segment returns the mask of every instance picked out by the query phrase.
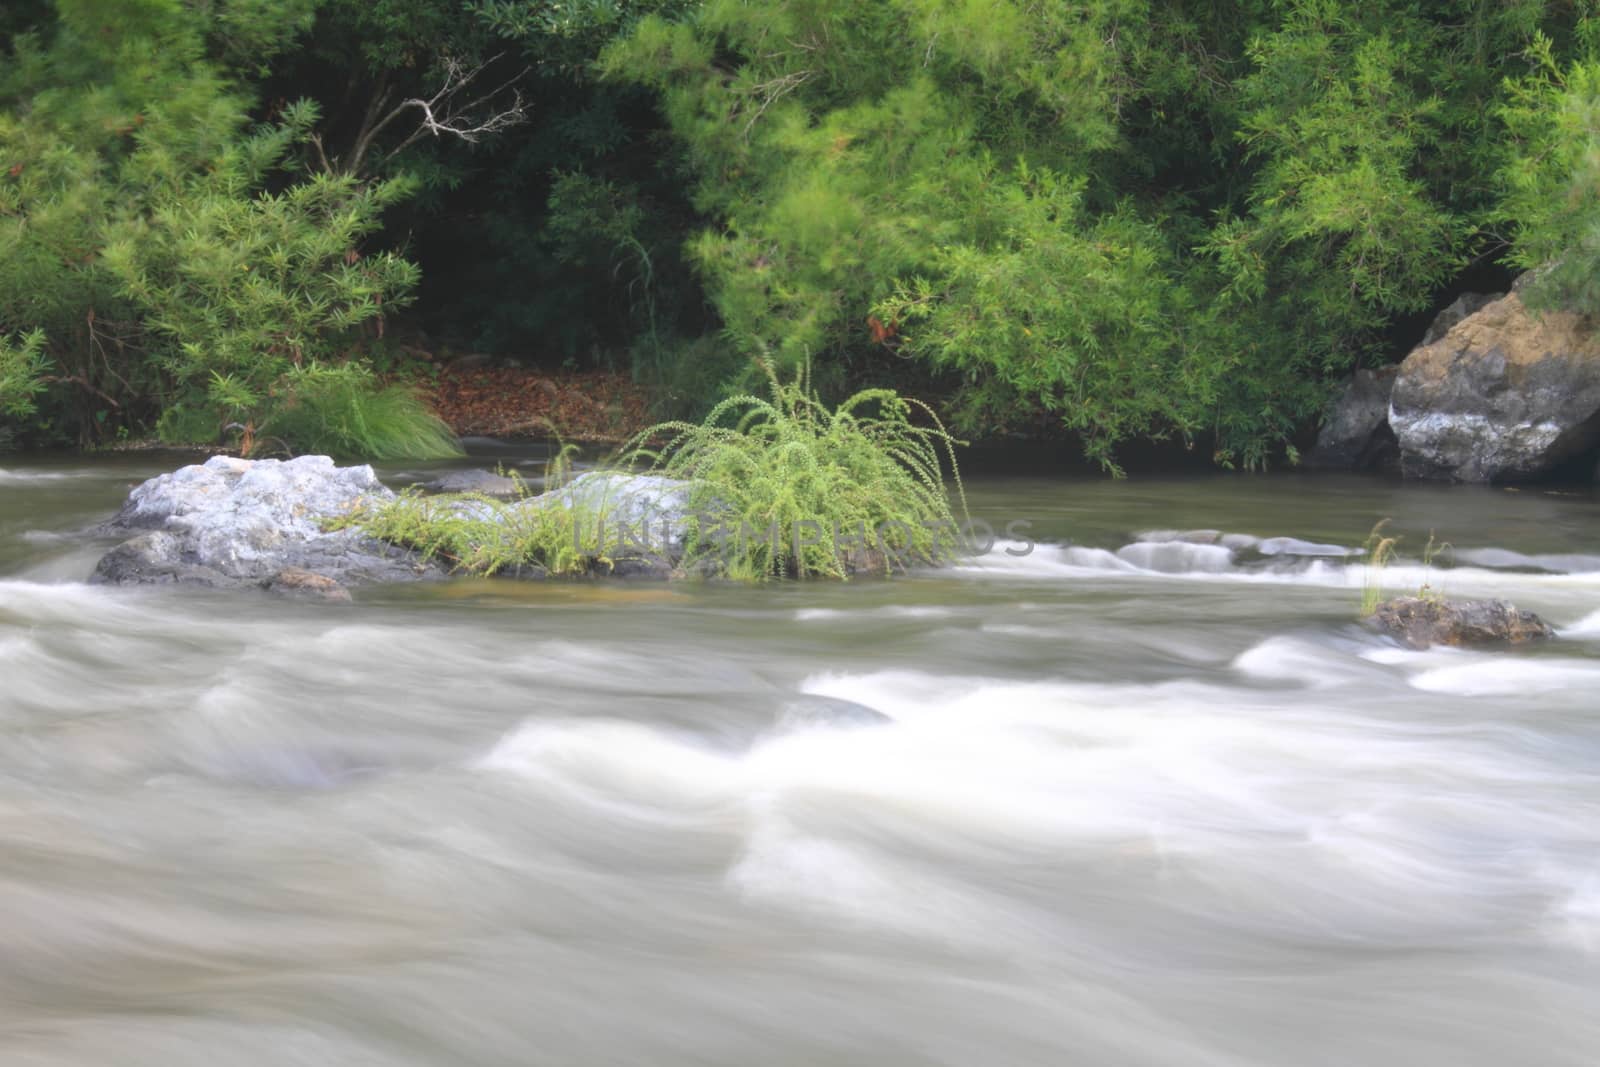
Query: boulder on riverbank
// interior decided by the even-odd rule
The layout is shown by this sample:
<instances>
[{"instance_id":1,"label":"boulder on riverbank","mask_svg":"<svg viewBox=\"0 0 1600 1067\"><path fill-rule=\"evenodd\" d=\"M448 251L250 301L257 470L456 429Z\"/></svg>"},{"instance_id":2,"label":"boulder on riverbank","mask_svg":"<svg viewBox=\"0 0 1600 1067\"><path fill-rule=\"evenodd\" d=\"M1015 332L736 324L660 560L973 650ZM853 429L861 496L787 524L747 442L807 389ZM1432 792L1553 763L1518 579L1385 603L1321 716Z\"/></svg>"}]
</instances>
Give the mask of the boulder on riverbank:
<instances>
[{"instance_id":1,"label":"boulder on riverbank","mask_svg":"<svg viewBox=\"0 0 1600 1067\"><path fill-rule=\"evenodd\" d=\"M189 584L220 588L262 587L285 593L338 598L333 587L438 577L441 569L404 550L350 530L326 531L323 524L367 505L394 498L368 466L337 467L328 456L305 456L290 460L249 460L219 456L146 481L134 489L118 515L104 528L109 532L135 534L101 559L90 581L111 584Z\"/></svg>"},{"instance_id":2,"label":"boulder on riverbank","mask_svg":"<svg viewBox=\"0 0 1600 1067\"><path fill-rule=\"evenodd\" d=\"M1358 369L1327 410L1315 446L1306 457L1306 465L1311 468L1353 470L1391 469L1398 463L1398 446L1388 424L1389 405L1397 368L1388 367L1375 369Z\"/></svg>"},{"instance_id":3,"label":"boulder on riverbank","mask_svg":"<svg viewBox=\"0 0 1600 1067\"><path fill-rule=\"evenodd\" d=\"M1414 349L1400 366L1390 399L1388 423L1399 444L1402 471L1407 477L1479 482L1536 478L1600 446L1600 322L1566 311L1530 312L1515 291L1466 315L1437 338Z\"/></svg>"},{"instance_id":4,"label":"boulder on riverbank","mask_svg":"<svg viewBox=\"0 0 1600 1067\"><path fill-rule=\"evenodd\" d=\"M1370 621L1382 632L1418 650L1438 645L1473 647L1520 644L1555 637L1555 631L1534 613L1519 610L1506 600L1451 601L1430 597L1400 597L1379 604Z\"/></svg>"}]
</instances>

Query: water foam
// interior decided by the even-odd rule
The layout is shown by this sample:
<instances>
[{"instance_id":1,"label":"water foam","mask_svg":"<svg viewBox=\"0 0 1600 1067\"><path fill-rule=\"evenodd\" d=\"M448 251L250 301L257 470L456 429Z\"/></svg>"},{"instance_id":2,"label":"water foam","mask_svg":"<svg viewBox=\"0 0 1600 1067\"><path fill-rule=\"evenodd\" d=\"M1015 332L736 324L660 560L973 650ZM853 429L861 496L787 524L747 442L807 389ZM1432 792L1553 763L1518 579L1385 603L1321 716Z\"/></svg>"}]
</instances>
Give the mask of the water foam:
<instances>
[{"instance_id":1,"label":"water foam","mask_svg":"<svg viewBox=\"0 0 1600 1067\"><path fill-rule=\"evenodd\" d=\"M1600 692L1600 664L1573 660L1531 660L1490 655L1476 662L1427 670L1411 678L1410 685L1426 691L1466 696L1495 696L1551 693L1561 691Z\"/></svg>"}]
</instances>

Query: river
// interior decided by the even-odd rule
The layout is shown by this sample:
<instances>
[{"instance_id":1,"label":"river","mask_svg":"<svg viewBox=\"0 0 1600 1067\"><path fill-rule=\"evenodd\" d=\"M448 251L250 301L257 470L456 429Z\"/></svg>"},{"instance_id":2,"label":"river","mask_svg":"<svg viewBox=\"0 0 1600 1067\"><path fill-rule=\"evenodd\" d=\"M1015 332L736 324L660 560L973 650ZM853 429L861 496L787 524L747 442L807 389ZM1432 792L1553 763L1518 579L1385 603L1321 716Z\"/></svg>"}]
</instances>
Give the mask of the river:
<instances>
[{"instance_id":1,"label":"river","mask_svg":"<svg viewBox=\"0 0 1600 1067\"><path fill-rule=\"evenodd\" d=\"M457 582L364 591L344 606L175 589L112 589L82 584L105 545L87 533L139 481L183 460L149 455L0 461L0 1064L22 1065L863 1065L1584 1066L1600 1062L1600 502L1596 492L1428 487L1286 473L1104 481L972 474L971 511L996 526L1027 519L1034 550L1010 542L955 569L883 581L773 585ZM1528 652L1402 651L1357 624L1363 566L1337 556L1234 556L1211 545L1132 543L1141 531L1203 527L1352 547L1383 517L1404 540L1386 587L1509 597L1557 626L1562 640ZM1454 547L1428 569L1416 559L1431 530ZM537 465L536 453L478 443L492 461ZM381 470L396 485L428 471Z\"/></svg>"}]
</instances>

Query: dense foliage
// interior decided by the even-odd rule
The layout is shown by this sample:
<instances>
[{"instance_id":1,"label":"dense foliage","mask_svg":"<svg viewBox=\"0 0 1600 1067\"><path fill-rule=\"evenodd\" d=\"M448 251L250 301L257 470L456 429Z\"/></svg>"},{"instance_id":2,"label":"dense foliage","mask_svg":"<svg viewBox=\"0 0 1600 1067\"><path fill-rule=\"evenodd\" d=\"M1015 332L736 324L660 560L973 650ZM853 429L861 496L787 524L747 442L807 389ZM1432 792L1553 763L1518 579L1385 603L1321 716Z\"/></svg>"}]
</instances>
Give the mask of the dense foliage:
<instances>
[{"instance_id":1,"label":"dense foliage","mask_svg":"<svg viewBox=\"0 0 1600 1067\"><path fill-rule=\"evenodd\" d=\"M340 382L376 396L405 365L395 338L557 365L631 368L671 410L694 418L759 383L765 357L786 374L809 362L824 393L890 384L932 396L964 435L1071 431L1108 468L1128 439L1170 439L1251 466L1288 447L1345 369L1402 354L1428 313L1468 286L1502 285L1519 269L1542 268L1531 301L1600 309L1600 27L1592 1L1200 0L284 0L28 0L0 16L0 422L34 437L97 441L120 432L214 439L230 425L264 447L302 447L316 406L296 400L308 378L349 366Z\"/></svg>"}]
</instances>

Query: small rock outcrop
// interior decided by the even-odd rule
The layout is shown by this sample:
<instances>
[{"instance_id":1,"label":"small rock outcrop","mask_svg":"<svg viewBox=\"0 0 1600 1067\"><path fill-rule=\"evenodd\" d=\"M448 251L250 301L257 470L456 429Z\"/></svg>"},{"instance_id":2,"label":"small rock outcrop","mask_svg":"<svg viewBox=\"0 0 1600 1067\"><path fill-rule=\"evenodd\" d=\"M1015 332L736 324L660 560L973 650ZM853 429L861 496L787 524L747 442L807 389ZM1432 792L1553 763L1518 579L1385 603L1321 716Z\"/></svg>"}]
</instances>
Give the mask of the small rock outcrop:
<instances>
[{"instance_id":1,"label":"small rock outcrop","mask_svg":"<svg viewBox=\"0 0 1600 1067\"><path fill-rule=\"evenodd\" d=\"M1505 293L1463 293L1444 309L1436 315L1419 344L1424 346L1432 344L1441 339L1460 323L1486 306L1504 297Z\"/></svg>"},{"instance_id":2,"label":"small rock outcrop","mask_svg":"<svg viewBox=\"0 0 1600 1067\"><path fill-rule=\"evenodd\" d=\"M1378 605L1370 620L1380 631L1419 651L1437 645L1472 647L1520 644L1555 637L1555 631L1535 614L1520 610L1505 600L1449 601L1437 598L1403 597L1389 600Z\"/></svg>"},{"instance_id":3,"label":"small rock outcrop","mask_svg":"<svg viewBox=\"0 0 1600 1067\"><path fill-rule=\"evenodd\" d=\"M248 460L219 456L146 481L134 489L120 513L104 528L109 532L135 534L101 559L90 581L113 584L185 583L220 588L256 586L287 594L339 599L338 589L363 583L408 581L440 574L439 568L420 562L414 554L349 530L326 531L323 524L362 506L394 497L368 466L337 467L328 456L305 456L290 460Z\"/></svg>"},{"instance_id":4,"label":"small rock outcrop","mask_svg":"<svg viewBox=\"0 0 1600 1067\"><path fill-rule=\"evenodd\" d=\"M1565 311L1530 312L1515 291L1464 316L1436 339L1413 350L1401 365L1390 398L1388 422L1399 444L1402 472L1408 477L1477 482L1537 478L1600 444L1600 323Z\"/></svg>"},{"instance_id":5,"label":"small rock outcrop","mask_svg":"<svg viewBox=\"0 0 1600 1067\"><path fill-rule=\"evenodd\" d=\"M296 567L282 569L262 584L266 591L285 597L334 602L346 602L352 599L349 590L331 577Z\"/></svg>"},{"instance_id":6,"label":"small rock outcrop","mask_svg":"<svg viewBox=\"0 0 1600 1067\"><path fill-rule=\"evenodd\" d=\"M1388 425L1390 399L1397 371L1395 366L1375 369L1358 369L1327 410L1314 448L1306 456L1306 466L1328 469L1363 470L1391 468L1398 459L1398 448L1393 434Z\"/></svg>"}]
</instances>

